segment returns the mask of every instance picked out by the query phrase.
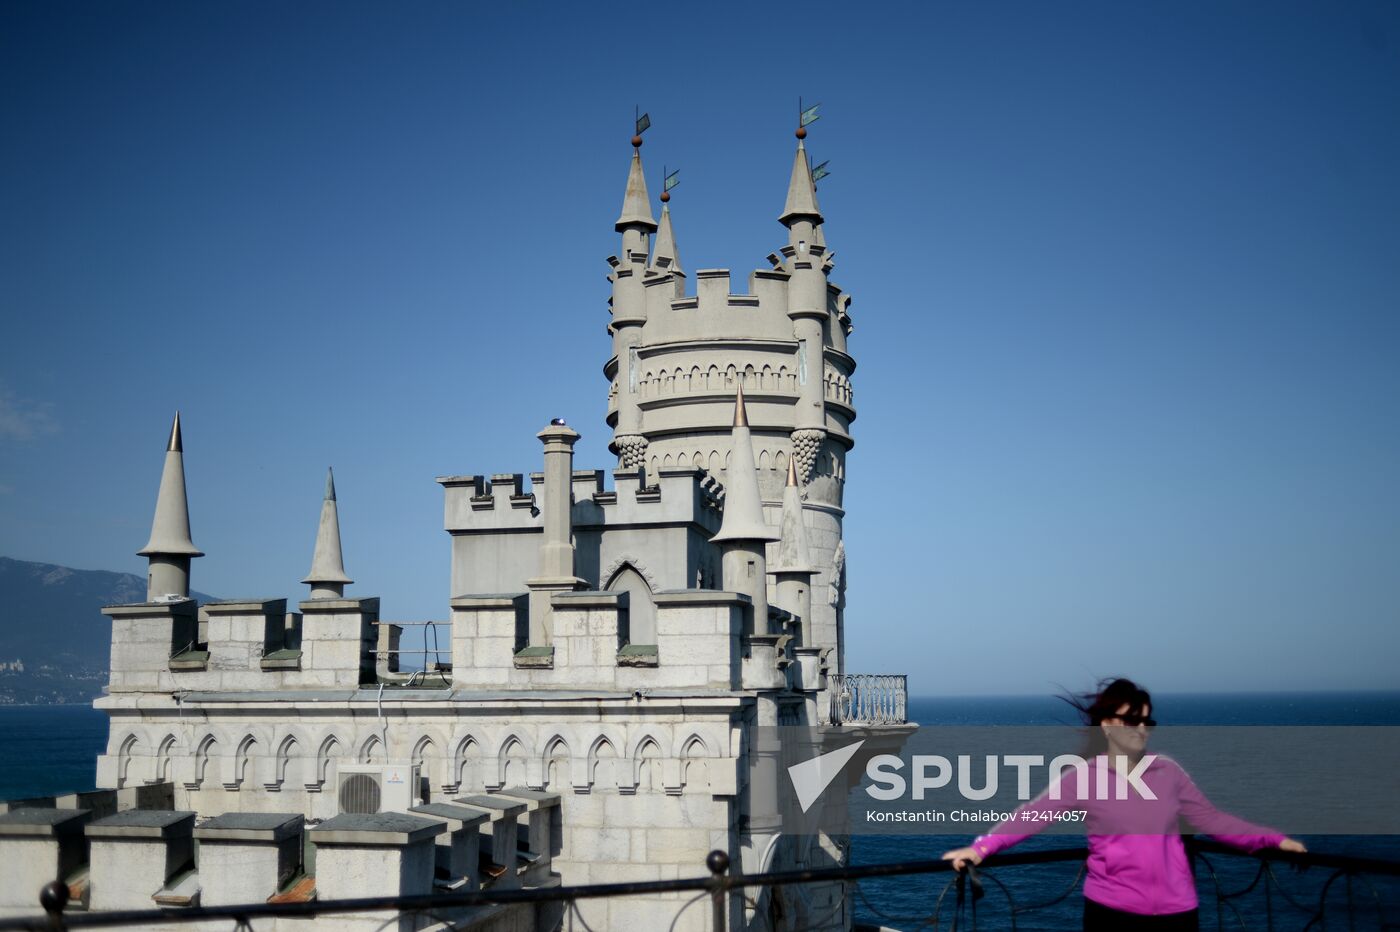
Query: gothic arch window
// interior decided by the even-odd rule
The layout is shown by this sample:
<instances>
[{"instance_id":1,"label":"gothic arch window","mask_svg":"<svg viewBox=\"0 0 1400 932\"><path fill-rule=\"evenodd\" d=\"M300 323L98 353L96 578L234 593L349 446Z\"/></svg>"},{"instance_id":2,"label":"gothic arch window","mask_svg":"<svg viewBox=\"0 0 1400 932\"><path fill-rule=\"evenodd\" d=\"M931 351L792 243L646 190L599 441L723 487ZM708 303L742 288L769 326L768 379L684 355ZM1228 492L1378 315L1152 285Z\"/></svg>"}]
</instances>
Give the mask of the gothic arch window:
<instances>
[{"instance_id":1,"label":"gothic arch window","mask_svg":"<svg viewBox=\"0 0 1400 932\"><path fill-rule=\"evenodd\" d=\"M638 747L633 760L635 786L638 792L662 788L661 749L655 740L648 735Z\"/></svg>"},{"instance_id":2,"label":"gothic arch window","mask_svg":"<svg viewBox=\"0 0 1400 932\"><path fill-rule=\"evenodd\" d=\"M511 735L503 744L498 756L499 767L497 787L504 786L523 785L527 779L526 769L527 753L523 744L515 735Z\"/></svg>"},{"instance_id":3,"label":"gothic arch window","mask_svg":"<svg viewBox=\"0 0 1400 932\"><path fill-rule=\"evenodd\" d=\"M161 742L157 751L153 781L158 783L170 781L170 763L171 753L177 741L173 735L167 735Z\"/></svg>"},{"instance_id":4,"label":"gothic arch window","mask_svg":"<svg viewBox=\"0 0 1400 932\"><path fill-rule=\"evenodd\" d=\"M336 736L330 735L322 741L317 751L315 768L312 781L307 784L308 789L318 792L323 784L327 781L331 767L342 751L342 744Z\"/></svg>"},{"instance_id":5,"label":"gothic arch window","mask_svg":"<svg viewBox=\"0 0 1400 932\"><path fill-rule=\"evenodd\" d=\"M454 758L454 771L459 791L474 791L480 788L484 789L484 779L481 748L478 742L469 735L459 745Z\"/></svg>"},{"instance_id":6,"label":"gothic arch window","mask_svg":"<svg viewBox=\"0 0 1400 932\"><path fill-rule=\"evenodd\" d=\"M627 592L629 596L629 644L656 645L656 619L651 587L641 573L630 563L625 563L613 574L606 587L607 591Z\"/></svg>"},{"instance_id":7,"label":"gothic arch window","mask_svg":"<svg viewBox=\"0 0 1400 932\"><path fill-rule=\"evenodd\" d=\"M135 755L138 745L138 738L133 734L127 736L120 745L118 753L118 788L124 787L128 780L128 774L132 759Z\"/></svg>"},{"instance_id":8,"label":"gothic arch window","mask_svg":"<svg viewBox=\"0 0 1400 932\"><path fill-rule=\"evenodd\" d=\"M703 791L709 788L708 750L703 742L698 736L694 736L687 743L681 755L682 760L681 775L683 787Z\"/></svg>"},{"instance_id":9,"label":"gothic arch window","mask_svg":"<svg viewBox=\"0 0 1400 932\"><path fill-rule=\"evenodd\" d=\"M217 741L213 735L206 735L200 742L196 749L194 774L192 784L187 784L187 789L197 789L204 781L210 759L215 756L215 750L217 746Z\"/></svg>"},{"instance_id":10,"label":"gothic arch window","mask_svg":"<svg viewBox=\"0 0 1400 932\"><path fill-rule=\"evenodd\" d=\"M617 771L617 751L611 740L605 736L601 736L590 746L587 768L587 779L590 787L617 786L619 782L619 775Z\"/></svg>"},{"instance_id":11,"label":"gothic arch window","mask_svg":"<svg viewBox=\"0 0 1400 932\"><path fill-rule=\"evenodd\" d=\"M418 766L420 775L419 780L420 785L416 788L418 797L428 803L431 799L430 787L431 787L430 766L438 760L437 747L431 737L423 736L415 745L411 758L411 763Z\"/></svg>"},{"instance_id":12,"label":"gothic arch window","mask_svg":"<svg viewBox=\"0 0 1400 932\"><path fill-rule=\"evenodd\" d=\"M542 758L542 769L545 788L566 785L569 775L570 754L568 745L562 736L555 736L547 745Z\"/></svg>"},{"instance_id":13,"label":"gothic arch window","mask_svg":"<svg viewBox=\"0 0 1400 932\"><path fill-rule=\"evenodd\" d=\"M280 745L277 752L273 781L265 785L269 791L279 790L286 780L291 761L300 753L299 743L294 736L287 736Z\"/></svg>"}]
</instances>

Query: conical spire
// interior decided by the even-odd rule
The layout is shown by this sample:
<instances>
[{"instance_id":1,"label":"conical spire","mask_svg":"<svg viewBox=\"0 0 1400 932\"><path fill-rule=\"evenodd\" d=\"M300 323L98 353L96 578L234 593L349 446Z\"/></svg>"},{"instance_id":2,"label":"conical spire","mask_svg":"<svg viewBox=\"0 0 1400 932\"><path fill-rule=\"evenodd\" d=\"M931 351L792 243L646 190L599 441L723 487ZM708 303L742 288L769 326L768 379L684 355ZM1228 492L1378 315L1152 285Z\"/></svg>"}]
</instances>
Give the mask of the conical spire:
<instances>
[{"instance_id":1,"label":"conical spire","mask_svg":"<svg viewBox=\"0 0 1400 932\"><path fill-rule=\"evenodd\" d=\"M183 462L180 416L177 411L174 419L166 453L150 538L145 547L137 553L143 556L172 556L197 557L205 555L193 544L191 537Z\"/></svg>"},{"instance_id":2,"label":"conical spire","mask_svg":"<svg viewBox=\"0 0 1400 932\"><path fill-rule=\"evenodd\" d=\"M656 232L657 226L652 214L639 150L634 150L628 177L621 215L614 226L617 231L622 232L630 226L642 226L649 232Z\"/></svg>"},{"instance_id":3,"label":"conical spire","mask_svg":"<svg viewBox=\"0 0 1400 932\"><path fill-rule=\"evenodd\" d=\"M770 541L778 539L764 521L751 438L741 383L737 390L732 441L732 453L726 473L723 520L720 530L711 540L717 542L731 540Z\"/></svg>"},{"instance_id":4,"label":"conical spire","mask_svg":"<svg viewBox=\"0 0 1400 932\"><path fill-rule=\"evenodd\" d=\"M783 213L778 220L786 225L790 225L790 221L799 217L811 218L813 223L819 224L824 221L817 205L816 192L803 142L799 141L793 167Z\"/></svg>"},{"instance_id":5,"label":"conical spire","mask_svg":"<svg viewBox=\"0 0 1400 932\"><path fill-rule=\"evenodd\" d=\"M332 471L329 467L311 569L302 582L312 586L312 597L342 597L344 585L352 583L343 566L337 503Z\"/></svg>"},{"instance_id":6,"label":"conical spire","mask_svg":"<svg viewBox=\"0 0 1400 932\"><path fill-rule=\"evenodd\" d=\"M800 484L797 479L794 460L789 457L787 480L784 492L780 530L780 537L775 562L768 572L779 573L817 572L810 559L803 513Z\"/></svg>"},{"instance_id":7,"label":"conical spire","mask_svg":"<svg viewBox=\"0 0 1400 932\"><path fill-rule=\"evenodd\" d=\"M682 270L669 211L669 205L663 205L658 233L656 239L652 266L665 268L669 270L678 272Z\"/></svg>"}]
</instances>

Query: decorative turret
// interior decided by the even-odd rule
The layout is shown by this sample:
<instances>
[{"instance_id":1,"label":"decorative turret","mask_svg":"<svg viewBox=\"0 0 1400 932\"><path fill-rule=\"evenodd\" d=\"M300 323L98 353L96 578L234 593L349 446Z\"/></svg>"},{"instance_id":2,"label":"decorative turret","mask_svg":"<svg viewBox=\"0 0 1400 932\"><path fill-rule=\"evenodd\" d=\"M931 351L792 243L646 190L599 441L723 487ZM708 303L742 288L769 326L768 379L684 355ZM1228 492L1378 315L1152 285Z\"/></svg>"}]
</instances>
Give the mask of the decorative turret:
<instances>
[{"instance_id":1,"label":"decorative turret","mask_svg":"<svg viewBox=\"0 0 1400 932\"><path fill-rule=\"evenodd\" d=\"M621 257L610 257L612 290L612 322L617 414L611 447L625 467L636 468L644 465L647 442L642 433L642 417L639 402L636 350L641 341L641 330L647 319L644 277L649 254L648 237L658 229L652 214L640 155L641 133L649 124L649 119L644 117L637 120L637 133L632 138L634 152L629 170L622 211L614 227L622 236Z\"/></svg>"},{"instance_id":2,"label":"decorative turret","mask_svg":"<svg viewBox=\"0 0 1400 932\"><path fill-rule=\"evenodd\" d=\"M791 276L788 285L788 316L793 322L794 335L799 343L798 377L799 398L795 413L795 429L791 436L793 455L797 460L797 476L804 484L810 480L816 459L826 438L824 325L828 319L828 292L824 258L825 246L820 240L820 229L823 219L817 204L814 182L804 143L805 127L797 130L798 144L783 212L779 219L789 230L789 245L782 250Z\"/></svg>"},{"instance_id":3,"label":"decorative turret","mask_svg":"<svg viewBox=\"0 0 1400 932\"><path fill-rule=\"evenodd\" d=\"M180 415L176 412L167 448L149 542L137 554L148 557L148 602L170 597L189 598L190 559L205 555L192 543L189 519L183 463L183 450Z\"/></svg>"},{"instance_id":4,"label":"decorative turret","mask_svg":"<svg viewBox=\"0 0 1400 932\"><path fill-rule=\"evenodd\" d=\"M676 243L668 204L663 204L659 230L656 240L651 266L655 269L676 272L682 271L678 250ZM663 193L662 197L669 200L669 194Z\"/></svg>"},{"instance_id":5,"label":"decorative turret","mask_svg":"<svg viewBox=\"0 0 1400 932\"><path fill-rule=\"evenodd\" d=\"M543 500L541 504L543 531L539 552L538 575L525 581L529 590L529 647L546 648L553 643L553 617L552 598L554 594L585 588L586 582L575 575L575 549L572 537L572 477L573 447L581 437L561 419L555 419L536 435L544 445ZM552 652L541 655L552 663Z\"/></svg>"},{"instance_id":6,"label":"decorative turret","mask_svg":"<svg viewBox=\"0 0 1400 932\"><path fill-rule=\"evenodd\" d=\"M332 471L329 467L311 569L302 582L311 586L310 598L344 598L344 586L353 582L344 570L338 519L338 507Z\"/></svg>"},{"instance_id":7,"label":"decorative turret","mask_svg":"<svg viewBox=\"0 0 1400 932\"><path fill-rule=\"evenodd\" d=\"M726 476L723 518L720 531L710 540L724 544L722 562L722 584L726 589L749 595L754 607L754 633L767 633L767 591L765 544L778 539L764 521L752 444L742 385L736 393L732 438L732 450Z\"/></svg>"},{"instance_id":8,"label":"decorative turret","mask_svg":"<svg viewBox=\"0 0 1400 932\"><path fill-rule=\"evenodd\" d=\"M783 501L780 529L780 539L775 556L775 564L768 572L775 577L777 585L776 597L779 606L798 616L801 622L800 646L809 642L812 604L810 579L818 572L810 557L800 489L794 460L790 458Z\"/></svg>"}]
</instances>

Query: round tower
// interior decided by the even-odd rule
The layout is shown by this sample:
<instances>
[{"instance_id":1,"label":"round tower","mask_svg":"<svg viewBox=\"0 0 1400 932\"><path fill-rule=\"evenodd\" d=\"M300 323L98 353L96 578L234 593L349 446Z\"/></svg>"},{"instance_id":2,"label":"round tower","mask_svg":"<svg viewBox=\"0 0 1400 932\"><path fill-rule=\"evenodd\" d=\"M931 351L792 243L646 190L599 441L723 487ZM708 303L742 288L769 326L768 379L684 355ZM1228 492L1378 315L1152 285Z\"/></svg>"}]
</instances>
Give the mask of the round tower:
<instances>
[{"instance_id":1,"label":"round tower","mask_svg":"<svg viewBox=\"0 0 1400 932\"><path fill-rule=\"evenodd\" d=\"M787 243L768 256L769 266L750 273L747 289L736 293L728 270L695 268L693 294L680 264L675 219L665 203L658 232L647 198L639 154L634 154L618 231L623 234L623 256L611 258L613 358L604 367L611 386L607 419L614 430L612 448L625 468L644 467L651 476L668 467L700 467L726 483L733 453L731 410L736 390L743 389L765 523L777 531L790 461L798 480L811 567L809 644L830 649L832 670L840 670L844 597L843 492L846 455L853 445L850 426L856 415L849 383L856 364L847 351L849 297L829 280L834 255L827 248L803 131L799 135L780 222L787 228ZM657 231L654 255L646 256L647 235Z\"/></svg>"}]
</instances>

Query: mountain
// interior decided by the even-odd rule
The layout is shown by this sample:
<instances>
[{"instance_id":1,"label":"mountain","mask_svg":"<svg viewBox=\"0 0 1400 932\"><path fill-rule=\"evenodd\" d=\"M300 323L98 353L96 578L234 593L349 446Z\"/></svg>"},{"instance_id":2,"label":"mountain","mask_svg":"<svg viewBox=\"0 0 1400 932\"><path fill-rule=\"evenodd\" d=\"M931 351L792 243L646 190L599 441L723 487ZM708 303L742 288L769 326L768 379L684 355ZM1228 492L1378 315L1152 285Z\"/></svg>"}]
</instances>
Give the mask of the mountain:
<instances>
[{"instance_id":1,"label":"mountain","mask_svg":"<svg viewBox=\"0 0 1400 932\"><path fill-rule=\"evenodd\" d=\"M99 612L102 606L145 601L147 581L134 574L72 568L0 557L0 702L64 701L91 698L105 681L110 655L110 620ZM200 602L214 600L210 595L191 593Z\"/></svg>"}]
</instances>

